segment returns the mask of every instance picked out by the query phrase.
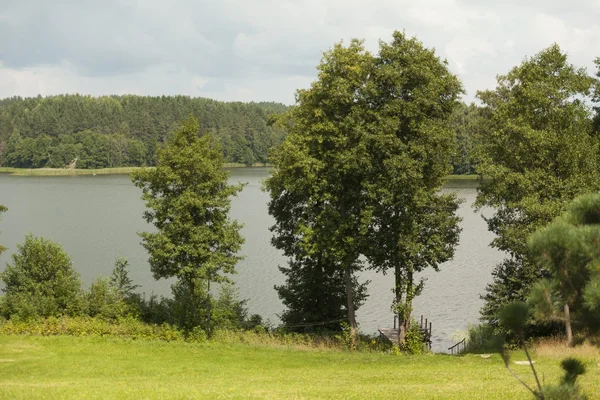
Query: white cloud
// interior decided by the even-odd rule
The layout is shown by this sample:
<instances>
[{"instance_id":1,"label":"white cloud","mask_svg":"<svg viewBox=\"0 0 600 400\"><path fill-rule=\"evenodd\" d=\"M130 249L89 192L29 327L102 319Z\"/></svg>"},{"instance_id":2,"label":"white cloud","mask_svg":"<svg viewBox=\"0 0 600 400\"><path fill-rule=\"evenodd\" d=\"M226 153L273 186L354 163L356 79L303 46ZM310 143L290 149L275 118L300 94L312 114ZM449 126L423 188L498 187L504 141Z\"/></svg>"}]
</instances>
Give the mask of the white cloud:
<instances>
[{"instance_id":1,"label":"white cloud","mask_svg":"<svg viewBox=\"0 0 600 400\"><path fill-rule=\"evenodd\" d=\"M205 0L141 1L107 0L100 2L30 0L26 2L10 1L0 7L0 97L16 95L26 96L76 92L96 95L112 93L167 94L183 94L212 97L223 100L269 100L293 103L295 88L307 87L316 74L316 67L323 52L342 39L363 38L368 49L376 52L379 39L389 40L394 30L404 30L410 35L415 35L428 47L434 47L442 58L448 59L450 68L462 78L470 100L478 89L493 87L496 74L504 74L526 56L531 56L553 42L559 43L576 64L591 67L593 58L600 55L600 0L574 0L568 4L557 0L508 1L471 0L375 0L368 2L356 0L227 0L218 2Z\"/></svg>"}]
</instances>

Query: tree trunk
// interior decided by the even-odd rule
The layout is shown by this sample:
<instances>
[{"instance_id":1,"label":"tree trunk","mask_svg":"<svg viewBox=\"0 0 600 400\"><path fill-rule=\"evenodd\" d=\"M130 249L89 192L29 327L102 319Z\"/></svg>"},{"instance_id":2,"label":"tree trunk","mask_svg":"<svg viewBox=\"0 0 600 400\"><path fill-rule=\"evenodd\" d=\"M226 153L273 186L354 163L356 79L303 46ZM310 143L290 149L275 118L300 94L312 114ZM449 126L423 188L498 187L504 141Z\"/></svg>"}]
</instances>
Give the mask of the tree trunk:
<instances>
[{"instance_id":1,"label":"tree trunk","mask_svg":"<svg viewBox=\"0 0 600 400\"><path fill-rule=\"evenodd\" d=\"M395 266L395 287L396 305L399 306L402 302L403 295L402 282L401 272L399 266ZM404 316L398 308L397 314L398 324L398 346L405 342L406 335L406 328L404 322Z\"/></svg>"},{"instance_id":2,"label":"tree trunk","mask_svg":"<svg viewBox=\"0 0 600 400\"><path fill-rule=\"evenodd\" d=\"M573 343L572 330L571 326L570 313L569 305L565 303L564 308L565 320L565 324L567 340L567 344L570 348L571 347Z\"/></svg>"},{"instance_id":3,"label":"tree trunk","mask_svg":"<svg viewBox=\"0 0 600 400\"><path fill-rule=\"evenodd\" d=\"M212 305L210 291L210 278L207 283L207 310L208 308L207 317L207 335L210 336L211 332L211 323Z\"/></svg>"},{"instance_id":4,"label":"tree trunk","mask_svg":"<svg viewBox=\"0 0 600 400\"><path fill-rule=\"evenodd\" d=\"M399 344L404 344L406 339L407 332L410 326L412 313L412 301L414 297L414 292L413 281L414 281L412 268L408 268L407 273L406 290L405 297L406 301L405 308L405 312L403 316L404 323L402 327L402 331L399 340Z\"/></svg>"},{"instance_id":5,"label":"tree trunk","mask_svg":"<svg viewBox=\"0 0 600 400\"><path fill-rule=\"evenodd\" d=\"M355 316L354 301L354 297L352 281L352 273L350 267L345 268L345 279L347 302L347 314L348 322L350 326L350 332L354 346L356 343L356 337L357 325Z\"/></svg>"}]
</instances>

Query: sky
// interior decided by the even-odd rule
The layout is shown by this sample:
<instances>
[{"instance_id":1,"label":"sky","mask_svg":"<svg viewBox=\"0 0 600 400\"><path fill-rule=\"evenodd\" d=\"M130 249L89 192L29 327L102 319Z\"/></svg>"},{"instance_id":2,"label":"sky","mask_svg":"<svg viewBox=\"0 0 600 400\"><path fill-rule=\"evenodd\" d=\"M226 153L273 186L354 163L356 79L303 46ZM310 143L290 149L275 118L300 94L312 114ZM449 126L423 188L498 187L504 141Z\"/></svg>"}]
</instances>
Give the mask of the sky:
<instances>
[{"instance_id":1,"label":"sky","mask_svg":"<svg viewBox=\"0 0 600 400\"><path fill-rule=\"evenodd\" d=\"M577 66L587 67L590 74L595 73L593 61L600 53L600 0L334 0L101 0L0 0L0 97L50 95L69 93L89 94L94 96L114 94L169 95L181 94L230 101L271 101L293 104L296 89L308 87L316 77L316 67L323 53L335 43L356 38L364 39L367 49L376 53L379 40L389 41L395 29L417 38L448 62L451 71L459 76L466 90L465 101L473 101L478 90L494 88L497 74L504 74L524 59L557 42L568 54L570 61Z\"/></svg>"}]
</instances>

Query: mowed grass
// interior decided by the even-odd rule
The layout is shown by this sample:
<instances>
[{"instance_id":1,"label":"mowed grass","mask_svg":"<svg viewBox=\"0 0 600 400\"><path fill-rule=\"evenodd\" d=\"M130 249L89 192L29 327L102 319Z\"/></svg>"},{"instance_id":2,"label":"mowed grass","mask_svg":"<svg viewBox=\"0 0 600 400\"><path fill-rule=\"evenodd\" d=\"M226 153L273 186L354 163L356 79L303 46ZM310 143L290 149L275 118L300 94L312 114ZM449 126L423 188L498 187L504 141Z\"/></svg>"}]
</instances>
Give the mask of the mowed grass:
<instances>
[{"instance_id":1,"label":"mowed grass","mask_svg":"<svg viewBox=\"0 0 600 400\"><path fill-rule=\"evenodd\" d=\"M335 399L510 399L529 398L528 393L506 370L500 357L483 358L476 355L455 356L445 355L396 356L373 353L354 353L326 350L305 350L238 344L223 344L211 342L204 344L176 343L94 337L67 337L0 336L0 399L61 399L66 398L89 399L148 399L229 398L310 399L314 398ZM560 375L559 362L561 355L536 359L539 373L547 383L556 383ZM598 360L588 358L588 372L580 381L591 398L598 398L600 379ZM513 365L514 370L528 382L534 383L528 366Z\"/></svg>"}]
</instances>

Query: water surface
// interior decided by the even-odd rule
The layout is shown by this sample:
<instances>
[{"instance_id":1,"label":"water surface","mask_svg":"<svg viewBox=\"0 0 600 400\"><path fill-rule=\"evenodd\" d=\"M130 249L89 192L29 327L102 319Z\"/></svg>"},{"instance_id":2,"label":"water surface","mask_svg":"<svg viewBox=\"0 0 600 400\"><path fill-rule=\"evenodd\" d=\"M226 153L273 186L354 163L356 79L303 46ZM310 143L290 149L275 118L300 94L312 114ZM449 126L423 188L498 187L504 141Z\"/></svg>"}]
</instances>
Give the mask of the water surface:
<instances>
[{"instance_id":1,"label":"water surface","mask_svg":"<svg viewBox=\"0 0 600 400\"><path fill-rule=\"evenodd\" d=\"M10 249L0 257L0 271L27 233L50 238L60 244L71 255L74 266L81 274L83 282L87 285L97 276L108 276L112 270L115 258L122 256L127 257L130 263L130 276L148 294L170 295L169 280L154 281L149 270L147 254L141 245L137 232L152 229L142 218L144 208L140 190L133 186L127 176L93 176L25 177L0 175L0 203L10 208L0 223L0 243ZM461 240L453 260L442 265L440 272L426 271L421 275L427 279L423 293L415 302L415 316L423 314L433 323L434 350L443 351L453 343L453 333L466 330L469 323L476 323L482 302L479 297L491 279L491 271L503 255L488 246L493 237L479 214L475 214L471 206L475 199L475 181L451 181L444 190L457 192L458 196L465 199L458 212L463 219ZM272 219L267 212L268 194L261 190L261 183L268 175L268 170L259 168L247 169L232 169L231 182L248 182L247 186L232 202L231 216L244 224L242 233L246 240L241 253L246 257L238 265L238 273L235 277L242 297L247 299L250 313L258 313L276 323L283 307L273 287L283 282L284 278L276 266L286 264L286 259L270 245ZM374 334L378 327L389 327L393 322L390 306L392 299L393 276L366 271L360 277L365 280L371 280L368 290L369 298L357 315L361 331Z\"/></svg>"}]
</instances>

